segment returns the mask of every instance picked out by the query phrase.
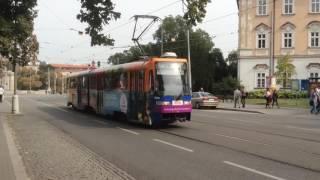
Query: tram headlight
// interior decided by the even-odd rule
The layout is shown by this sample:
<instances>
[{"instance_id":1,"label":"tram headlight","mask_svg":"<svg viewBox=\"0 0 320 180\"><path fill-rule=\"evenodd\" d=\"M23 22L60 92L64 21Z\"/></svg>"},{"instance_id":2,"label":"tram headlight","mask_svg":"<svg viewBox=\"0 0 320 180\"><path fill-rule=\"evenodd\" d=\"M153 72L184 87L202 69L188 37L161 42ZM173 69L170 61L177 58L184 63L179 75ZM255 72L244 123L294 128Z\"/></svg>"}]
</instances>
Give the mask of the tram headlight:
<instances>
[{"instance_id":1,"label":"tram headlight","mask_svg":"<svg viewBox=\"0 0 320 180\"><path fill-rule=\"evenodd\" d=\"M191 103L191 101L184 101L183 104L186 105L190 105Z\"/></svg>"},{"instance_id":2,"label":"tram headlight","mask_svg":"<svg viewBox=\"0 0 320 180\"><path fill-rule=\"evenodd\" d=\"M168 101L156 101L156 104L159 105L169 105L172 104Z\"/></svg>"}]
</instances>

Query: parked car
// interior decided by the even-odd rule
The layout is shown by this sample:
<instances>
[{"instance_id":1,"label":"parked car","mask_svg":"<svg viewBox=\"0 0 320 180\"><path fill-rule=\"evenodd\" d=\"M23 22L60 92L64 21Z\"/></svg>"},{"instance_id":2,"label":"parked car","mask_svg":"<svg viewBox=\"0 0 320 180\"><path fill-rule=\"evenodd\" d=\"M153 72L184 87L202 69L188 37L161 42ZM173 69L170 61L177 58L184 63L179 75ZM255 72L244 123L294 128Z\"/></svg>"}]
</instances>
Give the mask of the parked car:
<instances>
[{"instance_id":1,"label":"parked car","mask_svg":"<svg viewBox=\"0 0 320 180\"><path fill-rule=\"evenodd\" d=\"M217 107L219 103L219 99L215 96L207 92L193 92L192 95L192 107L198 109L202 108L203 107L208 107L215 108Z\"/></svg>"}]
</instances>

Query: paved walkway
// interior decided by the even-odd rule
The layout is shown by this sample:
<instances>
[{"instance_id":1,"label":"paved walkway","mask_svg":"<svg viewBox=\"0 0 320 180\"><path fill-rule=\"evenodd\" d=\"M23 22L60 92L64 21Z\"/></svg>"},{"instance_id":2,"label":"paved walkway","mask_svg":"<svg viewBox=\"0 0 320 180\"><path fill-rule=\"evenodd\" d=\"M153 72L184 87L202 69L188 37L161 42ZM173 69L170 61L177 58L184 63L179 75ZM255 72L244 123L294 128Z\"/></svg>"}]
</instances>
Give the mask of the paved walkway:
<instances>
[{"instance_id":1,"label":"paved walkway","mask_svg":"<svg viewBox=\"0 0 320 180\"><path fill-rule=\"evenodd\" d=\"M63 131L48 122L53 118L41 110L33 111L42 107L34 104L30 105L25 105L30 103L23 102L20 96L21 111L24 114L18 115L10 115L10 105L8 102L0 103L0 179L9 180L25 180L30 179L34 180L53 179L70 179L121 180L133 180L135 179L122 170L81 144ZM19 151L22 157L20 158L21 162L19 167L16 162L16 156L20 157L18 151L14 152L12 146L19 147ZM9 139L9 143L5 143L6 137L9 133L9 137L14 137L14 141ZM23 171L28 173L24 177L20 175L22 165ZM2 130L2 124L7 131Z\"/></svg>"},{"instance_id":2,"label":"paved walkway","mask_svg":"<svg viewBox=\"0 0 320 180\"><path fill-rule=\"evenodd\" d=\"M8 146L7 140L7 136L5 132L4 125L7 112L9 112L9 107L3 102L4 103L0 103L0 178L6 180L15 180L16 178L15 176L13 167L9 151Z\"/></svg>"},{"instance_id":3,"label":"paved walkway","mask_svg":"<svg viewBox=\"0 0 320 180\"><path fill-rule=\"evenodd\" d=\"M292 108L280 107L279 109L276 107L267 109L264 105L255 105L247 104L245 108L234 108L234 104L229 102L224 102L226 103L220 103L219 105L219 109L235 111L240 111L249 112L266 114L281 115L285 115L289 114L292 115L296 114L303 115L301 114L309 115L310 113L308 109L298 108Z\"/></svg>"}]
</instances>

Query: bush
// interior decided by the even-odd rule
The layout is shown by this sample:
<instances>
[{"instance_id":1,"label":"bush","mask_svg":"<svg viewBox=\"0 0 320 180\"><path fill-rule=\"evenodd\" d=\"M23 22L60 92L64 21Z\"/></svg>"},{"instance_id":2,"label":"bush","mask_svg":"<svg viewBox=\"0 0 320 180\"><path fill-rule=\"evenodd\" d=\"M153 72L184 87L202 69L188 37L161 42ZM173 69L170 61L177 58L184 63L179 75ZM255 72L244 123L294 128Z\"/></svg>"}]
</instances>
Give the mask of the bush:
<instances>
[{"instance_id":1,"label":"bush","mask_svg":"<svg viewBox=\"0 0 320 180\"><path fill-rule=\"evenodd\" d=\"M283 99L287 99L302 98L307 98L308 96L308 92L306 91L299 91L283 90L279 90L278 93L278 97ZM258 91L253 91L249 92L248 98L255 99L265 98L264 97L265 90L256 90Z\"/></svg>"}]
</instances>

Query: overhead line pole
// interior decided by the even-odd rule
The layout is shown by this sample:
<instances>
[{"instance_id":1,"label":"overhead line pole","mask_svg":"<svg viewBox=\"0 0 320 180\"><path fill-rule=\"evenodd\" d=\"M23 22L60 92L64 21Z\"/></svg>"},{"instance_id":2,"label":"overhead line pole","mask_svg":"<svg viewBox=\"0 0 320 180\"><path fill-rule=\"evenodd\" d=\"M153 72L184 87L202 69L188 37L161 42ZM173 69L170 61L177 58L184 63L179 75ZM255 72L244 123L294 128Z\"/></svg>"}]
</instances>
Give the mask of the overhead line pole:
<instances>
[{"instance_id":1,"label":"overhead line pole","mask_svg":"<svg viewBox=\"0 0 320 180\"><path fill-rule=\"evenodd\" d=\"M186 31L187 37L187 47L188 53L187 51L188 57L188 77L189 89L191 93L192 91L192 77L191 73L192 75L191 70L191 60L190 45L190 35L189 26L187 23L188 28L187 26L187 33ZM185 5L184 0L182 0L182 8L184 14L185 12L184 7Z\"/></svg>"}]
</instances>

